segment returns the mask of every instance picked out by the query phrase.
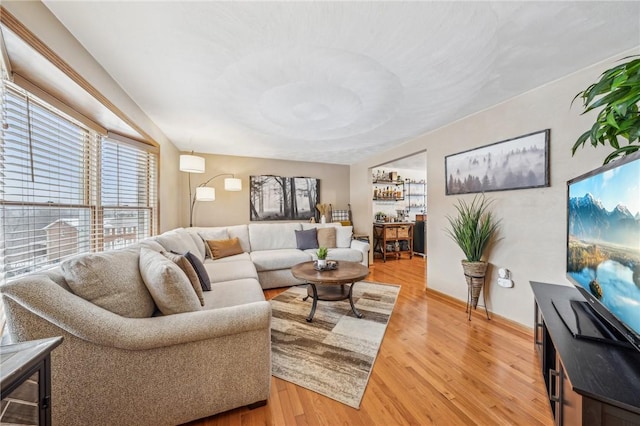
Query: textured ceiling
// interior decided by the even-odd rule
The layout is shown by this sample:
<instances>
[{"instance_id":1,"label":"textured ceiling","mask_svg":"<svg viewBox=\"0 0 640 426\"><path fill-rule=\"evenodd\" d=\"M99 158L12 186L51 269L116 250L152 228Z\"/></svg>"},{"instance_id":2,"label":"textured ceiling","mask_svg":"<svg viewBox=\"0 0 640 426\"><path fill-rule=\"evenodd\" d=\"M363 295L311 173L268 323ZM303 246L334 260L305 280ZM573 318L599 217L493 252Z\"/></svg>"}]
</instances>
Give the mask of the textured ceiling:
<instances>
[{"instance_id":1,"label":"textured ceiling","mask_svg":"<svg viewBox=\"0 0 640 426\"><path fill-rule=\"evenodd\" d=\"M46 5L142 109L181 150L232 155L350 164L478 111L640 44L640 2L154 2L72 2L44 1Z\"/></svg>"}]
</instances>

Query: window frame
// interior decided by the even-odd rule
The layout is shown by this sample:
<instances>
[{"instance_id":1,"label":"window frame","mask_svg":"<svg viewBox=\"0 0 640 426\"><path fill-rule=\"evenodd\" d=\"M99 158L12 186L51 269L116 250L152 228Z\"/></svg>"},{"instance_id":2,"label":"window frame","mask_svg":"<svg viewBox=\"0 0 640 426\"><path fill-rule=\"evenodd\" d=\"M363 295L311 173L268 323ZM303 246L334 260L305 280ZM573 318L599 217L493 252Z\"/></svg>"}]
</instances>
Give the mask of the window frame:
<instances>
[{"instance_id":1,"label":"window frame","mask_svg":"<svg viewBox=\"0 0 640 426\"><path fill-rule=\"evenodd\" d=\"M33 103L55 117L57 123L67 123L81 129L84 141L80 144L71 139L70 153L81 154L82 162L73 165L81 167L70 173L67 180L53 167L55 179L50 182L58 188L72 187L74 174L81 175L82 190L78 192L79 198L63 202L60 195L57 200L45 202L36 199L36 192L43 193L41 189L31 189L19 199L6 199L5 178L0 184L0 218L3 222L0 245L6 249L8 242L16 242L5 231L7 209L18 206L32 213L24 232L36 234L46 232L46 228L37 228L35 209L39 207L67 211L74 209L87 210L88 218L87 240L77 241L77 247L85 245L88 249L64 255L50 261L48 239L45 251L46 261L38 260L36 256L42 256L37 249L38 243L27 239L25 252L28 256L25 261L7 262L9 256L5 250L0 251L0 284L30 273L53 268L66 259L82 253L110 250L105 245L105 210L129 210L144 211L143 217L148 217L148 225L140 231L137 227L135 239L125 240L117 246L125 247L157 233L159 211L158 198L159 151L158 147L139 142L110 132L100 132L78 120L27 90L7 80L2 78L2 139L0 143L0 155L4 161L0 165L0 173L4 174L9 165L5 161L7 148L12 142L17 152L24 156L26 151L20 152L19 142L5 140L5 134L10 131L10 123L22 120L27 129L18 127L16 134L27 132L30 168L33 172L36 166L33 159L34 144L41 146L47 144L45 137L50 135L33 138L31 134L32 119L30 109ZM143 201L137 200L137 206L104 205L102 201L103 185L102 172L104 148L107 144L116 148L116 161L119 162L118 151L121 145L143 160L136 159L134 166L140 167L131 174L137 179L137 175L143 176ZM23 114L8 118L4 107L8 96L15 96L18 102L25 102L25 107L18 105L13 112L19 111ZM14 269L17 273L7 276L7 265L22 263L28 265ZM57 149L50 143L41 152L52 152ZM34 179L24 175L21 180L13 179L18 184Z\"/></svg>"}]
</instances>

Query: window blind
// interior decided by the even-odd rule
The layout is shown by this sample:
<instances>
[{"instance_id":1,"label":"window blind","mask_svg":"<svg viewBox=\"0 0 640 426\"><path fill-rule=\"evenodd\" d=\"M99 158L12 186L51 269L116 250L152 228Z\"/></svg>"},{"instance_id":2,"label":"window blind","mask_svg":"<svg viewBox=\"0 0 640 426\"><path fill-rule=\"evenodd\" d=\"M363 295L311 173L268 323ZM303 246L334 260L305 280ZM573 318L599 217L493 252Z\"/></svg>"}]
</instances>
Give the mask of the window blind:
<instances>
[{"instance_id":1,"label":"window blind","mask_svg":"<svg viewBox=\"0 0 640 426\"><path fill-rule=\"evenodd\" d=\"M153 212L156 211L156 156L143 149L105 138L102 142L102 151L101 188L103 215L102 223L104 234L103 249L110 249L119 248L153 234L155 224Z\"/></svg>"},{"instance_id":2,"label":"window blind","mask_svg":"<svg viewBox=\"0 0 640 426\"><path fill-rule=\"evenodd\" d=\"M80 253L124 247L154 233L157 212L156 155L138 147L133 148L122 142L110 140L60 112L24 90L4 80L2 86L2 139L0 143L0 281L10 279L30 272L55 266L65 259Z\"/></svg>"}]
</instances>

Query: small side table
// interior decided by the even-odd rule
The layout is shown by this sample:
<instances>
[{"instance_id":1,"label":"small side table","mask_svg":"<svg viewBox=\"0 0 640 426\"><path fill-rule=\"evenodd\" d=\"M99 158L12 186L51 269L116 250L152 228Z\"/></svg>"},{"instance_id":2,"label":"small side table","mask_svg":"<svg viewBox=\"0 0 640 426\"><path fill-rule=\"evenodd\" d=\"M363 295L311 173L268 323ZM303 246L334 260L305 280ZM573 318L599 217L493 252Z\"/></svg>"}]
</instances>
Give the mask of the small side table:
<instances>
[{"instance_id":1,"label":"small side table","mask_svg":"<svg viewBox=\"0 0 640 426\"><path fill-rule=\"evenodd\" d=\"M51 370L50 355L51 351L62 343L63 337L57 337L0 346L0 393L2 401L3 412L0 423L22 424L47 426L51 424Z\"/></svg>"}]
</instances>

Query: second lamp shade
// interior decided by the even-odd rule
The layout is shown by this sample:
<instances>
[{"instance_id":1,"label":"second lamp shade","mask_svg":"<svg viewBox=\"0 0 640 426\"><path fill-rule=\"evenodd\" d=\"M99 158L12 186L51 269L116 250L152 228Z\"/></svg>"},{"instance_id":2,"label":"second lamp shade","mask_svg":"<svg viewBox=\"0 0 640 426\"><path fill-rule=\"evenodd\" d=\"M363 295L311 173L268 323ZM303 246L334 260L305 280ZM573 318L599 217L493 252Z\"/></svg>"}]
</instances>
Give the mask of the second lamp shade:
<instances>
[{"instance_id":1,"label":"second lamp shade","mask_svg":"<svg viewBox=\"0 0 640 426\"><path fill-rule=\"evenodd\" d=\"M207 187L197 187L196 190L196 200L199 201L214 201L215 199L215 188Z\"/></svg>"}]
</instances>

